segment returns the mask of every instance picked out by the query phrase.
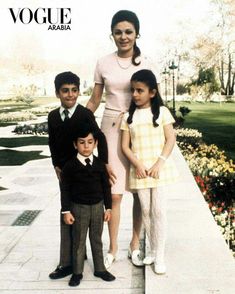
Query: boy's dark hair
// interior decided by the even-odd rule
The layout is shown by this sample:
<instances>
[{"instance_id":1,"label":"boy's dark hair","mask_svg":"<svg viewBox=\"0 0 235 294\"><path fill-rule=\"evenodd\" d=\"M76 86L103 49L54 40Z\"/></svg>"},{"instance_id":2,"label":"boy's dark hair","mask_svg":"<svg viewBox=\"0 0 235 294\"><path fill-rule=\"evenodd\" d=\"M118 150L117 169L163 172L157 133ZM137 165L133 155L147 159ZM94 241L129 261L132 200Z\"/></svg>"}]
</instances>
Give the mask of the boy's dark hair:
<instances>
[{"instance_id":1,"label":"boy's dark hair","mask_svg":"<svg viewBox=\"0 0 235 294\"><path fill-rule=\"evenodd\" d=\"M90 133L93 135L95 141L97 141L98 138L97 133L88 121L85 121L77 127L73 132L73 138L72 138L74 142L77 141L78 138L83 138L87 137Z\"/></svg>"},{"instance_id":2,"label":"boy's dark hair","mask_svg":"<svg viewBox=\"0 0 235 294\"><path fill-rule=\"evenodd\" d=\"M60 89L63 84L75 84L78 88L79 90L80 84L80 78L75 74L69 71L70 72L63 72L59 74L56 76L54 81L55 87L56 92L59 92Z\"/></svg>"},{"instance_id":3,"label":"boy's dark hair","mask_svg":"<svg viewBox=\"0 0 235 294\"><path fill-rule=\"evenodd\" d=\"M140 24L137 16L134 12L127 10L120 10L114 14L111 23L111 32L113 33L114 26L118 23L121 22L126 21L132 23L135 29L136 33L137 36L139 37ZM132 64L136 66L140 64L140 62L136 62L135 60L139 55L140 57L141 52L135 41L134 46L134 53L132 57Z\"/></svg>"},{"instance_id":4,"label":"boy's dark hair","mask_svg":"<svg viewBox=\"0 0 235 294\"><path fill-rule=\"evenodd\" d=\"M155 95L151 100L151 111L153 115L153 119L152 119L154 128L155 127L159 126L158 125L156 121L158 119L160 111L160 106L164 105L163 101L159 92L156 78L152 71L150 70L143 69L136 72L132 75L131 80L131 81L140 82L144 83L149 89L151 91L155 89L156 90L156 94ZM132 122L133 115L135 111L136 107L136 105L132 99L129 109L129 115L127 121L128 124L131 124Z\"/></svg>"}]
</instances>

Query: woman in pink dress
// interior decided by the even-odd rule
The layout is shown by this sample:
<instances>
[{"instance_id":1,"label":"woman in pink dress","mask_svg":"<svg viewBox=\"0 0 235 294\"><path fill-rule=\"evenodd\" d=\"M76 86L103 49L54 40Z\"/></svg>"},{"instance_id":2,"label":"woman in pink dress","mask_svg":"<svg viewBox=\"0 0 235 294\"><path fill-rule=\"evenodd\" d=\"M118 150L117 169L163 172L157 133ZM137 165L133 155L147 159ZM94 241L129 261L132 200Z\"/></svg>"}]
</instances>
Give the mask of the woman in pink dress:
<instances>
[{"instance_id":1,"label":"woman in pink dress","mask_svg":"<svg viewBox=\"0 0 235 294\"><path fill-rule=\"evenodd\" d=\"M95 71L94 78L95 83L92 95L86 106L94 113L100 104L104 88L106 93L106 103L101 124L101 128L105 135L107 140L109 153L109 172L111 179L114 183L112 187L112 217L109 223L109 230L110 244L108 253L105 258L105 265L108 269L115 259L118 249L118 234L120 219L120 206L123 194L128 188L128 177L129 163L123 154L121 148L121 136L120 125L123 115L128 109L131 101L130 80L132 74L141 69L149 69L155 72L154 67L149 58L143 56L136 44L136 40L139 36L139 20L135 13L127 10L120 10L113 16L111 24L111 32L117 48L117 51L110 54L98 60ZM139 236L141 228L141 211L138 196L134 192L133 211L133 231L132 238L129 249L129 257L136 266L143 266L143 255L139 249Z\"/></svg>"}]
</instances>

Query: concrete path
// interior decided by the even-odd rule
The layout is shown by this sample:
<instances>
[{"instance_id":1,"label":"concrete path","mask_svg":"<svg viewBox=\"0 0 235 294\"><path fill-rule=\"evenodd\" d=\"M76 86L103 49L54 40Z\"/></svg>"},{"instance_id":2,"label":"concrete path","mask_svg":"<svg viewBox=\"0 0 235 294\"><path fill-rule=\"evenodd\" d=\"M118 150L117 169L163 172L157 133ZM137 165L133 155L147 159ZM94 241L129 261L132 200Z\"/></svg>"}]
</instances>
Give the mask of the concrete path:
<instances>
[{"instance_id":1,"label":"concrete path","mask_svg":"<svg viewBox=\"0 0 235 294\"><path fill-rule=\"evenodd\" d=\"M79 290L82 293L143 293L144 289L143 268L139 268L133 267L131 263L127 258L127 250L131 235L131 215L132 197L129 193L123 197L122 210L122 218L120 230L119 247L118 259L111 268L111 272L117 277L117 280L111 283L104 282L93 276L93 264L91 258L90 247L88 243L88 260L85 266L84 278L79 287L74 289L68 286L69 277L55 281L49 280L48 275L57 265L59 253L59 203L58 184L52 168L50 159L44 159L29 162L21 166L12 169L0 180L0 186L9 187L10 190L0 191L0 204L1 202L0 214L0 292L5 294L16 293L74 293ZM40 210L39 214L30 226L12 226L13 221L25 210ZM108 244L108 238L107 227L106 224L103 238L104 244L104 251L107 252Z\"/></svg>"},{"instance_id":2,"label":"concrete path","mask_svg":"<svg viewBox=\"0 0 235 294\"><path fill-rule=\"evenodd\" d=\"M105 293L119 294L136 293L159 294L202 294L206 293L221 294L235 293L235 265L234 260L198 188L186 163L177 147L173 152L181 176L179 183L171 187L168 202L168 239L166 253L167 274L163 276L154 275L151 265L145 268L135 268L127 258L127 250L131 236L131 217L132 197L128 194L124 195L122 205L122 212L119 239L119 251L118 258L110 270L118 278L112 283L104 282L93 276L93 267L89 244L88 248L88 260L85 266L84 278L79 286L75 289L68 286L69 278L53 281L48 278L48 273L52 271L57 265L59 253L59 200L58 185L50 159L46 159L31 161L21 166L13 167L0 167L0 186L8 189L0 192L0 294L16 294L62 293ZM30 225L20 226L13 226L14 221L26 211L41 211ZM105 225L103 240L105 254L108 248L108 237L107 226ZM34 150L41 150L45 156L50 154L47 146L29 146ZM10 127L3 132L4 137L16 136L9 133ZM100 118L103 109L99 109L96 115ZM28 147L21 147L17 150L21 150Z\"/></svg>"},{"instance_id":3,"label":"concrete path","mask_svg":"<svg viewBox=\"0 0 235 294\"><path fill-rule=\"evenodd\" d=\"M180 181L175 185L170 188L168 203L168 237L166 251L167 274L163 276L154 274L152 266L147 266L145 269L146 286L145 293L150 294L224 294L231 294L235 293L235 261L206 203L194 180L192 175L183 157L176 147L173 154L180 173Z\"/></svg>"}]
</instances>

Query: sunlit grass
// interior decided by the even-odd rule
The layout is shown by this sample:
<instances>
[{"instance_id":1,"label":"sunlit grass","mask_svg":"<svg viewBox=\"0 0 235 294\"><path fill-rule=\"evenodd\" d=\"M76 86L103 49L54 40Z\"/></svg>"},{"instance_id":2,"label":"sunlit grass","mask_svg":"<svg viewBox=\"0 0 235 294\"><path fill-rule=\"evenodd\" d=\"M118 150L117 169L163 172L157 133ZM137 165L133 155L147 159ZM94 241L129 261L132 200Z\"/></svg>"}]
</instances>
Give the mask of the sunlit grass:
<instances>
[{"instance_id":1,"label":"sunlit grass","mask_svg":"<svg viewBox=\"0 0 235 294\"><path fill-rule=\"evenodd\" d=\"M184 127L198 129L203 135L203 140L208 144L213 144L217 145L220 149L225 151L228 157L235 160L235 103L221 103L223 104L215 103L189 103L177 102L176 105L176 110L181 106L185 106L192 110L185 118Z\"/></svg>"}]
</instances>

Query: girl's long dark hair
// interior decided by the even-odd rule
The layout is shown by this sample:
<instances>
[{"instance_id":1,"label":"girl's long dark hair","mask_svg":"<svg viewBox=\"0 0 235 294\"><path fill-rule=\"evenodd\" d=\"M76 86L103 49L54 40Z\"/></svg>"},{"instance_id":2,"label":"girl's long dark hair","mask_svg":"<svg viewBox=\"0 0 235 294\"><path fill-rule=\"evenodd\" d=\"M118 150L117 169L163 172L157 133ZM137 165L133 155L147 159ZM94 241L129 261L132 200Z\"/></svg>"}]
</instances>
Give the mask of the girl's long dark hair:
<instances>
[{"instance_id":1,"label":"girl's long dark hair","mask_svg":"<svg viewBox=\"0 0 235 294\"><path fill-rule=\"evenodd\" d=\"M152 121L154 127L157 127L158 125L156 121L158 119L160 112L160 106L163 106L164 104L158 89L157 82L156 78L152 71L144 69L145 70L140 70L133 74L131 78L131 82L135 81L136 82L141 82L147 85L150 91L155 90L153 89L157 90L155 95L151 100L151 111L153 115ZM129 113L128 120L127 118L127 123L130 124L132 123L133 115L137 107L133 100L132 100L128 111Z\"/></svg>"}]
</instances>

